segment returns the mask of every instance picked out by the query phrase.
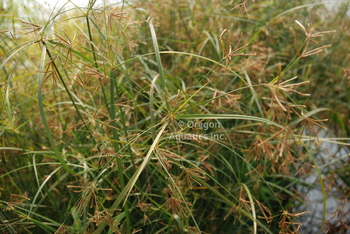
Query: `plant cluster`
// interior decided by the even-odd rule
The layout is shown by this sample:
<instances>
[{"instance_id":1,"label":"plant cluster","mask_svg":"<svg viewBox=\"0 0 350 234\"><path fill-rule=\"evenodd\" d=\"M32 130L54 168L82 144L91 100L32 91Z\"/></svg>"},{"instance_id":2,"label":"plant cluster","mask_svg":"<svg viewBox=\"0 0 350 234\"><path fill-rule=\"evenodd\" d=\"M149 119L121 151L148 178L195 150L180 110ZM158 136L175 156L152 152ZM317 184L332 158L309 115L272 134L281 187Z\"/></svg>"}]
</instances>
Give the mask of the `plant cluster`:
<instances>
[{"instance_id":1,"label":"plant cluster","mask_svg":"<svg viewBox=\"0 0 350 234\"><path fill-rule=\"evenodd\" d=\"M322 3L299 1L210 1L124 1L120 3L98 5L95 0L89 0L85 7L78 6L71 0L51 10L30 1L25 9L16 1L7 0L0 4L0 56L1 119L0 124L0 232L9 233L279 233L314 233L306 224L312 222L316 229L327 233L344 232L350 224L348 211L350 184L349 175L349 110L347 81L350 67L345 61L349 57L348 3L341 4L334 17ZM323 213L315 216L307 194L314 190L321 192ZM329 218L326 197L335 196L340 205ZM326 152L325 142L336 146L336 152ZM193 134L204 136L200 138L174 138L175 135L189 136ZM326 130L335 136L325 135Z\"/></svg>"}]
</instances>

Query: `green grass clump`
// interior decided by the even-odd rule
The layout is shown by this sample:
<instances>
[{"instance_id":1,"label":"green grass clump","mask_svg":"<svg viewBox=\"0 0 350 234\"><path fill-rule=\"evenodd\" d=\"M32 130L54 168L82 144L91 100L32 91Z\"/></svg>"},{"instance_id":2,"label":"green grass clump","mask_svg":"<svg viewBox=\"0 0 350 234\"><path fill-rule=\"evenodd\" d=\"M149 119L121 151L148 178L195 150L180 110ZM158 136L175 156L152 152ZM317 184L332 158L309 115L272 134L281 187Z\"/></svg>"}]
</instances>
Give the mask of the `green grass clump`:
<instances>
[{"instance_id":1,"label":"green grass clump","mask_svg":"<svg viewBox=\"0 0 350 234\"><path fill-rule=\"evenodd\" d=\"M323 4L304 1L136 1L99 4L92 0L84 8L69 1L61 7L49 10L33 1L6 1L0 4L1 104L0 231L6 233L297 233L314 233L315 229L308 228L308 221L320 232L345 231L349 223L347 206L341 206L336 210L327 207L326 198L333 197L340 204L348 204L349 192L349 88L349 33L347 29L349 2L332 4L339 7L329 11ZM313 191L320 191L322 213L312 207L306 195ZM330 144L337 149L328 151L325 144Z\"/></svg>"}]
</instances>

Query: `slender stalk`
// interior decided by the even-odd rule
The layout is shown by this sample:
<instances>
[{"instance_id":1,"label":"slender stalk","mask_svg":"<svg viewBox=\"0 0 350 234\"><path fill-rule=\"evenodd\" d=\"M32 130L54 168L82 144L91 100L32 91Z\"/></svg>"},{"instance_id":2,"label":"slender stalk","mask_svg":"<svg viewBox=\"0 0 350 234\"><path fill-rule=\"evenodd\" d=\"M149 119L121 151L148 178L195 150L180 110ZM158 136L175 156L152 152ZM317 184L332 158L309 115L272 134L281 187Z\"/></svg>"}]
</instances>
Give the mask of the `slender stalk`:
<instances>
[{"instance_id":1,"label":"slender stalk","mask_svg":"<svg viewBox=\"0 0 350 234\"><path fill-rule=\"evenodd\" d=\"M110 88L111 118L112 122L111 123L113 127L113 139L116 140L112 143L114 144L115 152L119 152L119 146L117 142L116 141L119 141L119 138L117 130L116 119L116 114L115 116L116 111L115 108L114 87L116 83L116 78L115 71L113 68L110 73ZM123 190L125 186L124 178L122 165L120 157L117 157L117 164L119 177L119 181L121 186L122 191ZM128 209L128 204L126 204L124 208L126 216L128 233L130 233L130 221Z\"/></svg>"}]
</instances>

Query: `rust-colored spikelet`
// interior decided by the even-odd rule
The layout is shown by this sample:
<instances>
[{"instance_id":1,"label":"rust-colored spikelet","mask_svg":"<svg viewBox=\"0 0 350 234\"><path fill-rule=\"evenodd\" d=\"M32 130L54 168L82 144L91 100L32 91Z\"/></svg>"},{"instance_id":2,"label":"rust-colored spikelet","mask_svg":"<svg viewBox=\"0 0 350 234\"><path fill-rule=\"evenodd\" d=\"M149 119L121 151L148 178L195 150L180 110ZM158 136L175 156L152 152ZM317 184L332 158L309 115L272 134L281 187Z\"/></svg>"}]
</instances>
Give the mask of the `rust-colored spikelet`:
<instances>
[{"instance_id":1,"label":"rust-colored spikelet","mask_svg":"<svg viewBox=\"0 0 350 234\"><path fill-rule=\"evenodd\" d=\"M294 214L290 213L286 210L284 210L281 215L281 217L279 221L279 228L281 228L280 232L278 233L283 234L295 234L299 233L300 226L302 225L301 223L297 222L293 222L293 220L294 218L309 212L303 212Z\"/></svg>"},{"instance_id":2,"label":"rust-colored spikelet","mask_svg":"<svg viewBox=\"0 0 350 234\"><path fill-rule=\"evenodd\" d=\"M233 10L237 8L240 8L240 11L238 16L241 17L242 17L244 12L249 16L249 13L247 7L248 0L242 0L242 3L239 4L232 8L231 10Z\"/></svg>"},{"instance_id":3,"label":"rust-colored spikelet","mask_svg":"<svg viewBox=\"0 0 350 234\"><path fill-rule=\"evenodd\" d=\"M240 47L238 47L242 39L243 35L243 33L240 34L240 36L239 40L233 50L231 45L235 36L235 34L232 38L232 40L231 41L230 34L230 30L225 29L221 34L219 38L220 38L221 44L223 49L224 55L223 59L227 59L225 71L225 74L232 57L243 56L251 56L255 54L243 54L245 53L235 54L239 51L247 47L249 44L247 43L244 45ZM224 42L222 38L223 36L227 31L228 35L227 38L227 42L226 49L224 43Z\"/></svg>"},{"instance_id":4,"label":"rust-colored spikelet","mask_svg":"<svg viewBox=\"0 0 350 234\"><path fill-rule=\"evenodd\" d=\"M8 202L7 203L7 207L6 205L5 211L13 210L16 208L13 206L18 205L20 205L21 204L27 200L31 200L27 197L27 193L26 193L23 195L11 194L11 195Z\"/></svg>"},{"instance_id":5,"label":"rust-colored spikelet","mask_svg":"<svg viewBox=\"0 0 350 234\"><path fill-rule=\"evenodd\" d=\"M57 86L57 82L61 82L60 81L59 77L55 68L54 61L55 61L57 57L52 58L54 59L50 59L50 60L45 66L45 71L41 72L45 74L45 76L43 80L39 86L39 89L41 89L46 82L51 78L54 85Z\"/></svg>"},{"instance_id":6,"label":"rust-colored spikelet","mask_svg":"<svg viewBox=\"0 0 350 234\"><path fill-rule=\"evenodd\" d=\"M318 144L319 142L318 132L316 128L317 127L319 127L325 130L327 130L326 127L325 127L318 123L320 122L324 122L329 120L327 119L318 120L312 119L303 114L303 112L302 111L301 115L293 109L294 112L302 119L303 119L303 125L301 133L300 132L299 143L300 143L306 126L308 126L309 130L315 134L317 139ZM310 137L311 139L311 134Z\"/></svg>"},{"instance_id":7,"label":"rust-colored spikelet","mask_svg":"<svg viewBox=\"0 0 350 234\"><path fill-rule=\"evenodd\" d=\"M309 50L308 50L310 43L316 44L319 43L313 39L321 37L325 34L336 32L336 30L329 31L325 31L313 33L313 31L311 27L312 25L312 6L310 9L309 16L309 20L307 28L297 20L294 21L301 27L304 32L307 39L306 44L302 53L300 56L301 57L305 57L316 54L323 51L326 47L327 48L331 46L331 44L322 46L315 49Z\"/></svg>"},{"instance_id":8,"label":"rust-colored spikelet","mask_svg":"<svg viewBox=\"0 0 350 234\"><path fill-rule=\"evenodd\" d=\"M181 218L184 216L187 217L188 213L187 209L185 206L185 202L187 206L191 206L191 203L183 201L175 197L176 192L172 191L172 189L164 189L165 195L167 198L166 202L161 206L167 205L166 209L167 211L171 210L173 215L176 214Z\"/></svg>"},{"instance_id":9,"label":"rust-colored spikelet","mask_svg":"<svg viewBox=\"0 0 350 234\"><path fill-rule=\"evenodd\" d=\"M67 226L63 223L62 224L57 230L54 234L70 234L70 232Z\"/></svg>"}]
</instances>

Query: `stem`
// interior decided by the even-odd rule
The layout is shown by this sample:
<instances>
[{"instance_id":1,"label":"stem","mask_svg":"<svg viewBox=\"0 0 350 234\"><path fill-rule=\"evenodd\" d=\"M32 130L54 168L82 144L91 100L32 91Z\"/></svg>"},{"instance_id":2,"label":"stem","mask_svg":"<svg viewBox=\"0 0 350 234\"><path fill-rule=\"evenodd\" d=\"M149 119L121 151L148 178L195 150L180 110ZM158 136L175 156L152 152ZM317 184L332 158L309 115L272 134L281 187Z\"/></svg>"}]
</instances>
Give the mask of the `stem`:
<instances>
[{"instance_id":1,"label":"stem","mask_svg":"<svg viewBox=\"0 0 350 234\"><path fill-rule=\"evenodd\" d=\"M119 146L117 142L115 141L119 141L119 138L118 133L116 127L116 115L115 117L116 109L115 111L114 85L116 84L115 80L116 80L115 70L113 68L110 73L110 90L111 110L111 120L112 120L111 124L113 127L113 135L115 152L119 152ZM124 178L121 160L118 156L117 159L117 163L119 178L120 183L121 187L121 190L123 190L125 186ZM128 203L127 205L126 203L124 208L127 222L127 228L129 234L130 232L130 220L128 210Z\"/></svg>"}]
</instances>

